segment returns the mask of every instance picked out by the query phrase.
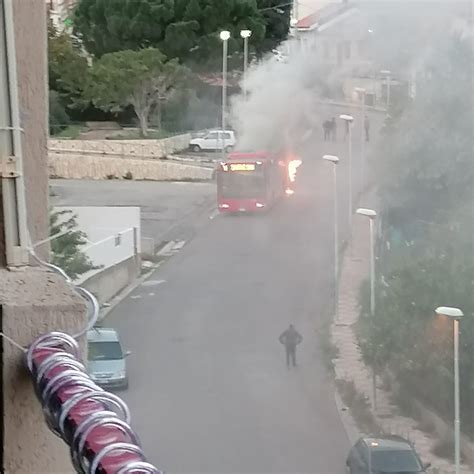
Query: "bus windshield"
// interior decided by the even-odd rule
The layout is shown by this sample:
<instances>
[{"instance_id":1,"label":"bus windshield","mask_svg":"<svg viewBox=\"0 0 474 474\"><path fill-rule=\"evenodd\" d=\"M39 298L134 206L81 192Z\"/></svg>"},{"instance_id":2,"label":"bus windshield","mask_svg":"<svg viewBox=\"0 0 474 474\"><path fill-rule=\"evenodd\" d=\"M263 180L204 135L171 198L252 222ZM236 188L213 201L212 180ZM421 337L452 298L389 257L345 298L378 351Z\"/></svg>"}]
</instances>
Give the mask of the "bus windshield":
<instances>
[{"instance_id":1,"label":"bus windshield","mask_svg":"<svg viewBox=\"0 0 474 474\"><path fill-rule=\"evenodd\" d=\"M265 196L265 183L263 173L259 172L241 172L233 171L231 172L222 172L220 176L220 193L223 198L235 199L256 198L260 198Z\"/></svg>"}]
</instances>

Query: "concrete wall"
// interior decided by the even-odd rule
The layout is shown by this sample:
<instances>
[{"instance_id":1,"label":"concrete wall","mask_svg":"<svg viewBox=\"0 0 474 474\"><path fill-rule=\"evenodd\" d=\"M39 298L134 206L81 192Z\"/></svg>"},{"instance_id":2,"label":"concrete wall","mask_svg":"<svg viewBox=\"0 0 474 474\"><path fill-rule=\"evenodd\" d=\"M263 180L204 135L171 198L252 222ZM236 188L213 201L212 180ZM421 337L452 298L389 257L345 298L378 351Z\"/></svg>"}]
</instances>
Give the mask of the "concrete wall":
<instances>
[{"instance_id":1,"label":"concrete wall","mask_svg":"<svg viewBox=\"0 0 474 474\"><path fill-rule=\"evenodd\" d=\"M126 157L158 158L165 157L170 154L187 148L191 139L191 134L184 134L160 140L69 140L50 139L48 142L48 148L50 153L69 154L67 153L93 155L106 155Z\"/></svg>"},{"instance_id":2,"label":"concrete wall","mask_svg":"<svg viewBox=\"0 0 474 474\"><path fill-rule=\"evenodd\" d=\"M139 276L141 269L141 230L140 211L139 207L88 206L90 207L55 207L54 211L70 211L75 215L79 230L86 234L88 243L81 248L95 266L100 267L79 276L74 282L90 290L101 303L107 302L120 291L131 283ZM71 214L64 217L68 218Z\"/></svg>"},{"instance_id":3,"label":"concrete wall","mask_svg":"<svg viewBox=\"0 0 474 474\"><path fill-rule=\"evenodd\" d=\"M80 283L105 269L116 265L140 253L141 249L140 236L141 232L140 207L91 206L67 207L55 207L54 211L70 211L76 218L78 229L86 234L88 243L80 249L88 256L94 265L104 267L101 269L93 270L82 275L75 282ZM70 217L71 213L64 217Z\"/></svg>"},{"instance_id":4,"label":"concrete wall","mask_svg":"<svg viewBox=\"0 0 474 474\"><path fill-rule=\"evenodd\" d=\"M44 1L32 0L22 0L13 2L21 127L22 125L23 162L29 230L33 242L43 240L48 235L48 190L47 145L47 98L46 5ZM24 366L23 353L6 340L0 338L0 352L2 356L2 402L3 430L1 434L3 461L0 471L8 474L55 473L73 472L67 446L48 429L28 375ZM2 330L20 344L27 347L38 334L53 330L60 330L74 332L85 324L85 306L81 299L56 275L31 267L15 270L0 269L0 311ZM2 240L3 219L0 213L0 240ZM0 209L2 204L0 195Z\"/></svg>"},{"instance_id":5,"label":"concrete wall","mask_svg":"<svg viewBox=\"0 0 474 474\"><path fill-rule=\"evenodd\" d=\"M58 473L73 472L66 444L49 430L45 422L40 404L36 398L30 377L25 367L23 353L10 343L2 340L3 350L3 423L4 429L3 452L3 471L7 474ZM71 333L75 332L85 324L85 304L66 284L61 277L39 269L28 268L20 271L10 271L0 268L0 296L3 331L21 345L26 347L40 334L53 330L60 330Z\"/></svg>"},{"instance_id":6,"label":"concrete wall","mask_svg":"<svg viewBox=\"0 0 474 474\"><path fill-rule=\"evenodd\" d=\"M124 158L117 156L92 154L88 155L49 153L49 172L51 177L70 179L108 179L108 177L123 178L127 172L131 173L135 180L207 180L211 179L213 170L195 165L184 164L153 159L133 158Z\"/></svg>"},{"instance_id":7,"label":"concrete wall","mask_svg":"<svg viewBox=\"0 0 474 474\"><path fill-rule=\"evenodd\" d=\"M141 267L140 262L140 256L138 255L129 258L113 266L103 269L84 281L81 285L93 293L101 304L110 301L116 294L136 280L140 274Z\"/></svg>"}]
</instances>

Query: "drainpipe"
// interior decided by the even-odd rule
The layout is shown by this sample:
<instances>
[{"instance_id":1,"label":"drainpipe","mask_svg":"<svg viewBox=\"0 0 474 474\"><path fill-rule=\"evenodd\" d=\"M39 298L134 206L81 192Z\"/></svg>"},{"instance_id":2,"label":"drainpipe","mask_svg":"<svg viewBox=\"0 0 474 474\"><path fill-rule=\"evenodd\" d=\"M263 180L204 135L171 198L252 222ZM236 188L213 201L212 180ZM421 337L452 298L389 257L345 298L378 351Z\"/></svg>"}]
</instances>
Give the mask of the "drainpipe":
<instances>
[{"instance_id":1,"label":"drainpipe","mask_svg":"<svg viewBox=\"0 0 474 474\"><path fill-rule=\"evenodd\" d=\"M16 65L16 54L14 33L13 0L0 0L0 30L5 32L0 37L0 105L0 157L0 170L3 211L6 262L6 266L22 266L28 264L28 238L26 209L22 162L21 129L19 113L18 88Z\"/></svg>"}]
</instances>

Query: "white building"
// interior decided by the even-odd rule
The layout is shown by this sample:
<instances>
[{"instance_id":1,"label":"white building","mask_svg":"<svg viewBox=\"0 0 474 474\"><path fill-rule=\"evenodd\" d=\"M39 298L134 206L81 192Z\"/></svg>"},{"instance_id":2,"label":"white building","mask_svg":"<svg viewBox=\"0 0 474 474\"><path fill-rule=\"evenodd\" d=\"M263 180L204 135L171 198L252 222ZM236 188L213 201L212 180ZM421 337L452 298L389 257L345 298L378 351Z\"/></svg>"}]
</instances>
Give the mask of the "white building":
<instances>
[{"instance_id":1,"label":"white building","mask_svg":"<svg viewBox=\"0 0 474 474\"><path fill-rule=\"evenodd\" d=\"M63 31L69 27L68 20L72 18L72 14L78 0L46 0L46 4L49 18L53 23L55 27L59 32Z\"/></svg>"}]
</instances>

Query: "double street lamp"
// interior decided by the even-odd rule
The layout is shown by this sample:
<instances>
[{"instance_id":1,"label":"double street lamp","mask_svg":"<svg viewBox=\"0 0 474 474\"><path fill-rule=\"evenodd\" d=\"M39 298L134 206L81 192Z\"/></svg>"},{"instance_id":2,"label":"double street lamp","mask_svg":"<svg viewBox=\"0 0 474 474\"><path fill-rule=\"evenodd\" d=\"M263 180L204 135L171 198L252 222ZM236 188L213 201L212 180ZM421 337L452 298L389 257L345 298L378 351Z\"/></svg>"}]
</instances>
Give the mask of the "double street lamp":
<instances>
[{"instance_id":1,"label":"double street lamp","mask_svg":"<svg viewBox=\"0 0 474 474\"><path fill-rule=\"evenodd\" d=\"M386 79L386 104L387 114L389 109L390 103L390 97L391 77L391 71L389 70L381 70L380 72Z\"/></svg>"},{"instance_id":2,"label":"double street lamp","mask_svg":"<svg viewBox=\"0 0 474 474\"><path fill-rule=\"evenodd\" d=\"M353 231L352 230L352 223L353 205L352 182L353 181L352 174L352 126L354 118L351 115L343 114L339 116L345 123L348 128L348 133L349 137L348 144L349 171L349 232Z\"/></svg>"},{"instance_id":3,"label":"double street lamp","mask_svg":"<svg viewBox=\"0 0 474 474\"><path fill-rule=\"evenodd\" d=\"M360 95L361 99L361 116L360 120L361 128L360 134L361 144L361 154L360 177L360 190L363 191L365 183L365 141L364 126L363 126L365 119L366 109L365 111L366 103L366 89L364 88L357 87L353 90Z\"/></svg>"},{"instance_id":4,"label":"double street lamp","mask_svg":"<svg viewBox=\"0 0 474 474\"><path fill-rule=\"evenodd\" d=\"M448 307L438 307L434 312L439 316L444 316L453 320L454 325L454 431L455 453L455 473L460 474L460 466L461 462L460 455L460 407L459 384L460 386L459 377L459 322L465 314L458 308Z\"/></svg>"},{"instance_id":5,"label":"double street lamp","mask_svg":"<svg viewBox=\"0 0 474 474\"><path fill-rule=\"evenodd\" d=\"M246 101L247 97L247 88L246 84L247 78L248 54L248 41L252 33L250 30L241 30L240 35L244 42L244 54L243 77L243 82L244 98Z\"/></svg>"},{"instance_id":6,"label":"double street lamp","mask_svg":"<svg viewBox=\"0 0 474 474\"><path fill-rule=\"evenodd\" d=\"M224 133L226 128L227 98L227 67L228 45L228 41L230 38L230 32L226 30L220 32L220 38L223 43L223 58L222 65L223 63L222 80L222 115L221 124L222 150L223 160L225 157L225 144Z\"/></svg>"},{"instance_id":7,"label":"double street lamp","mask_svg":"<svg viewBox=\"0 0 474 474\"><path fill-rule=\"evenodd\" d=\"M338 272L339 268L338 255L338 211L337 178L337 166L336 166L339 162L339 157L332 155L324 155L323 159L333 164L334 194L334 288L335 318L336 322L339 318L339 314L338 299L339 295Z\"/></svg>"},{"instance_id":8,"label":"double street lamp","mask_svg":"<svg viewBox=\"0 0 474 474\"><path fill-rule=\"evenodd\" d=\"M371 317L375 318L375 272L374 239L374 221L377 215L375 210L363 208L359 208L356 212L358 214L366 217L369 219L370 239L370 309ZM373 404L374 412L377 408L377 401L376 378L375 366L373 366L372 373L372 386Z\"/></svg>"}]
</instances>

